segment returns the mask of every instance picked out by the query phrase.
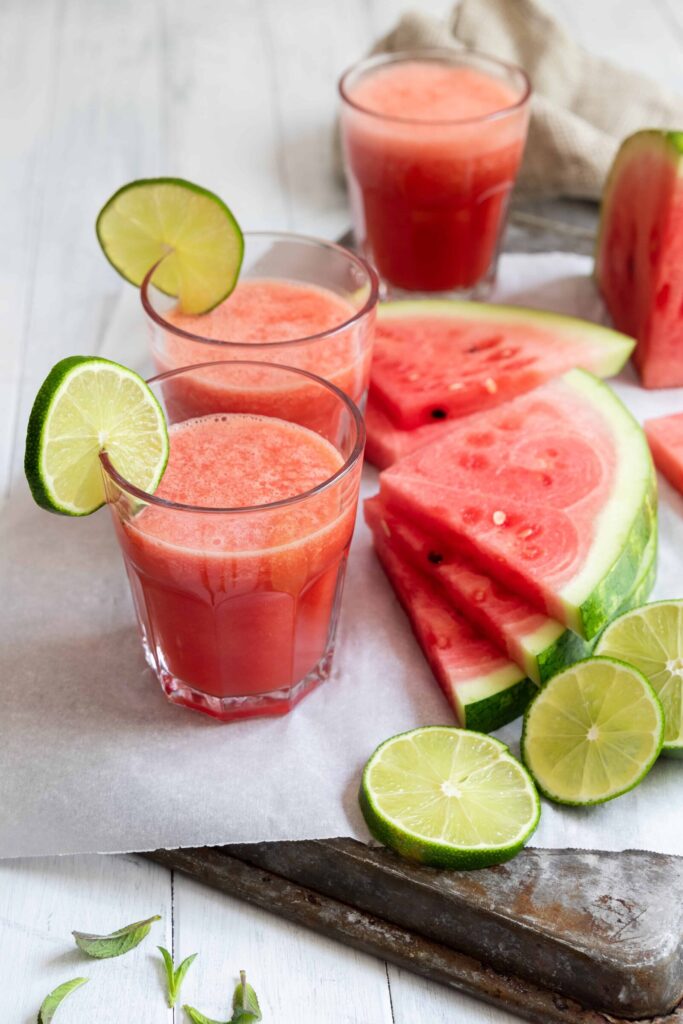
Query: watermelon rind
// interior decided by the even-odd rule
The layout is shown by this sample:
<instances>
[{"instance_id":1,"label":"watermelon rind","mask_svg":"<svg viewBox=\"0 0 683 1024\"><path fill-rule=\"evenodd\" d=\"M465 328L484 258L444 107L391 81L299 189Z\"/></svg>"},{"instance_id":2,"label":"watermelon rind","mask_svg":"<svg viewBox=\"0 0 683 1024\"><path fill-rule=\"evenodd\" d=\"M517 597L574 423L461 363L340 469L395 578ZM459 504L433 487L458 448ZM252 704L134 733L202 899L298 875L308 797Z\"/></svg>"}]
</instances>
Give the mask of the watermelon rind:
<instances>
[{"instance_id":1,"label":"watermelon rind","mask_svg":"<svg viewBox=\"0 0 683 1024\"><path fill-rule=\"evenodd\" d=\"M601 359L591 359L592 372L599 376L612 376L618 374L632 353L635 343L632 338L611 328L576 317L528 307L454 300L420 299L416 300L397 300L380 303L378 309L378 321L408 317L452 317L458 319L502 325L510 322L525 325L532 323L552 331L576 345L589 344L593 349L597 341L600 345Z\"/></svg>"},{"instance_id":2,"label":"watermelon rind","mask_svg":"<svg viewBox=\"0 0 683 1024\"><path fill-rule=\"evenodd\" d=\"M435 584L404 560L399 553L389 546L380 529L371 527L375 542L376 554L411 624L414 633L445 695L453 708L460 726L484 732L492 732L521 716L538 689L520 667L500 655L499 667L487 673L473 673L470 679L458 678L457 687L451 686L438 670L438 666L433 664L422 644L420 633L425 624L420 623L413 611L409 595L405 593L392 567L392 560L396 560L409 567L411 572L423 579L426 587L433 591L447 605L446 599Z\"/></svg>"},{"instance_id":3,"label":"watermelon rind","mask_svg":"<svg viewBox=\"0 0 683 1024\"><path fill-rule=\"evenodd\" d=\"M596 239L594 274L599 286L601 273L601 260L603 253L604 236L609 218L615 186L621 175L624 167L641 152L645 153L652 152L653 148L660 148L663 157L678 165L678 173L683 175L683 131L673 131L658 129L643 129L627 137L621 144L612 163L605 182L602 197L598 230Z\"/></svg>"},{"instance_id":4,"label":"watermelon rind","mask_svg":"<svg viewBox=\"0 0 683 1024\"><path fill-rule=\"evenodd\" d=\"M485 677L478 677L461 686L456 698L458 707L458 718L464 727L471 730L488 733L493 732L521 716L537 692L537 685L515 664L511 662L509 668Z\"/></svg>"},{"instance_id":5,"label":"watermelon rind","mask_svg":"<svg viewBox=\"0 0 683 1024\"><path fill-rule=\"evenodd\" d=\"M637 579L643 555L656 524L657 506L656 479L647 441L640 425L611 388L593 375L582 370L572 370L562 378L596 407L611 428L616 448L616 474L612 493L597 519L590 553L578 574L562 588L561 595L568 625L587 639L593 638L616 613Z\"/></svg>"}]
</instances>

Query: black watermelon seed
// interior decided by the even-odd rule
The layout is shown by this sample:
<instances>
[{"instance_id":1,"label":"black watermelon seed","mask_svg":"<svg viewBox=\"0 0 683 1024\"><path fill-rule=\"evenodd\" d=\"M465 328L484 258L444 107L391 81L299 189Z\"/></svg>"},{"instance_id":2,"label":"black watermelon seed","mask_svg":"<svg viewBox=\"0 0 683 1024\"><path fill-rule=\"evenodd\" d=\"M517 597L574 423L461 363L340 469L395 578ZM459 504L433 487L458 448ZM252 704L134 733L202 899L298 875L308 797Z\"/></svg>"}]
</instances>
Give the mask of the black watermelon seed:
<instances>
[{"instance_id":1,"label":"black watermelon seed","mask_svg":"<svg viewBox=\"0 0 683 1024\"><path fill-rule=\"evenodd\" d=\"M440 408L436 408L431 411L431 417L435 419L440 420L447 418L447 411Z\"/></svg>"},{"instance_id":2,"label":"black watermelon seed","mask_svg":"<svg viewBox=\"0 0 683 1024\"><path fill-rule=\"evenodd\" d=\"M429 562L436 565L440 564L443 560L443 555L436 552L429 552L427 557Z\"/></svg>"}]
</instances>

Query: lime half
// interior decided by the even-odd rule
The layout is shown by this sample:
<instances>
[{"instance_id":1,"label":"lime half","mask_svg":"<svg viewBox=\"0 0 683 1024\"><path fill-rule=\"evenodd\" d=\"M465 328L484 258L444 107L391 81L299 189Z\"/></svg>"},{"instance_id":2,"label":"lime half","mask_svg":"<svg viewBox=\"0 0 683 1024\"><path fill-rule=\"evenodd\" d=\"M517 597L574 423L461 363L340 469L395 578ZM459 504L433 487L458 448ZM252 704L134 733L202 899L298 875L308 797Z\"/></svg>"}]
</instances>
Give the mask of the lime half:
<instances>
[{"instance_id":1,"label":"lime half","mask_svg":"<svg viewBox=\"0 0 683 1024\"><path fill-rule=\"evenodd\" d=\"M526 712L522 738L522 755L541 792L555 802L577 805L597 804L618 797L636 786L650 770L659 754L663 740L664 718L660 701L644 675L632 666L611 658L595 657L579 662L553 677L534 699Z\"/></svg>"},{"instance_id":2,"label":"lime half","mask_svg":"<svg viewBox=\"0 0 683 1024\"><path fill-rule=\"evenodd\" d=\"M74 516L91 514L105 502L105 494L99 455L105 449L113 465L126 480L148 492L156 489L165 469L168 456L168 434L163 412L152 391L140 376L119 364L97 357L74 356L62 360L53 367L38 393L30 415L26 437L25 472L33 496L37 503L50 511Z\"/></svg>"},{"instance_id":3,"label":"lime half","mask_svg":"<svg viewBox=\"0 0 683 1024\"><path fill-rule=\"evenodd\" d=\"M658 695L664 708L665 728L662 755L683 757L683 600L667 600L649 604L626 613L618 618L603 632L596 649L596 653L621 659L635 666L646 676Z\"/></svg>"},{"instance_id":4,"label":"lime half","mask_svg":"<svg viewBox=\"0 0 683 1024\"><path fill-rule=\"evenodd\" d=\"M235 287L242 262L244 246L243 235L232 213L218 196L181 178L139 179L123 187L109 199L98 215L95 231L103 251L116 270L128 281L140 287L149 270L161 260L153 278L153 284L166 294L178 297L181 310L192 315L207 312L228 296Z\"/></svg>"},{"instance_id":5,"label":"lime half","mask_svg":"<svg viewBox=\"0 0 683 1024\"><path fill-rule=\"evenodd\" d=\"M378 747L364 769L359 797L362 811L371 833L380 841L404 856L432 866L456 869L480 868L504 862L517 854L537 827L540 813L539 798L529 774L501 742L487 735L450 727L433 726L418 729L395 736Z\"/></svg>"}]
</instances>

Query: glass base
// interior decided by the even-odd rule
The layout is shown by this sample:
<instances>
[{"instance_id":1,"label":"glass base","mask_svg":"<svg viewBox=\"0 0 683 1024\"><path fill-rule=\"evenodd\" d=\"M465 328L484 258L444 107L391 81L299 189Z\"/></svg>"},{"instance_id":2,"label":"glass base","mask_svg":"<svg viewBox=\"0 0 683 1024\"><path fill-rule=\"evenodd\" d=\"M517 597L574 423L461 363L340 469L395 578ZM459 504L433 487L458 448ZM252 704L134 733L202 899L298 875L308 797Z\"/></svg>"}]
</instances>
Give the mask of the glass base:
<instances>
[{"instance_id":1,"label":"glass base","mask_svg":"<svg viewBox=\"0 0 683 1024\"><path fill-rule=\"evenodd\" d=\"M471 287L459 289L453 289L441 291L413 291L396 286L382 279L380 281L380 301L411 300L421 299L434 300L461 300L486 301L490 296L495 283L495 274L492 273Z\"/></svg>"},{"instance_id":2,"label":"glass base","mask_svg":"<svg viewBox=\"0 0 683 1024\"><path fill-rule=\"evenodd\" d=\"M167 699L174 704L209 715L224 723L254 717L280 716L288 713L306 696L330 676L335 644L330 645L321 659L305 677L290 686L264 693L244 695L218 696L201 691L170 673L160 660L156 659L147 642L143 640L146 660L156 676Z\"/></svg>"}]
</instances>

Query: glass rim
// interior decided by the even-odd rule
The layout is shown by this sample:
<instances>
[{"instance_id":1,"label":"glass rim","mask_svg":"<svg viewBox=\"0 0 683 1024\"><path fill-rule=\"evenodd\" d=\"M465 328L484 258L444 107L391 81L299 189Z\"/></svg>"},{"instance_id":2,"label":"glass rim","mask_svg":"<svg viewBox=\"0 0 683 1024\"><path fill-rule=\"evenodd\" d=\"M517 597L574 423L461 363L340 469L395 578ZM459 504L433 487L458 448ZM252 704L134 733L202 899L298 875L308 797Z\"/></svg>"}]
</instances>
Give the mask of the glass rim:
<instances>
[{"instance_id":1,"label":"glass rim","mask_svg":"<svg viewBox=\"0 0 683 1024\"><path fill-rule=\"evenodd\" d=\"M198 370L220 367L269 367L294 373L323 386L341 400L350 413L356 428L356 437L353 449L340 468L331 476L307 491L277 501L257 505L230 507L196 506L172 501L156 496L133 484L115 469L106 451L100 452L100 463L104 471L122 490L147 504L174 511L215 514L247 514L284 508L308 499L326 490L349 474L362 456L365 443L365 426L363 417L356 403L344 392L334 384L308 371L282 364L272 363L265 364L255 360L225 360L191 365L163 373L147 379L146 383L151 386L179 375Z\"/></svg>"},{"instance_id":2,"label":"glass rim","mask_svg":"<svg viewBox=\"0 0 683 1024\"><path fill-rule=\"evenodd\" d=\"M529 77L522 67L472 49L459 50L445 47L431 47L422 49L409 49L371 55L358 61L346 69L340 77L338 83L338 90L344 103L367 116L395 123L409 125L442 126L452 126L474 124L501 119L520 109L528 102L532 89ZM461 118L419 118L384 114L356 102L349 95L347 85L348 78L355 73L394 63L419 60L456 62L471 57L481 60L521 76L523 86L521 96L515 102L485 114Z\"/></svg>"},{"instance_id":3,"label":"glass rim","mask_svg":"<svg viewBox=\"0 0 683 1024\"><path fill-rule=\"evenodd\" d=\"M288 232L256 231L243 231L244 238L271 238L276 240L308 244L333 251L348 259L363 271L368 278L370 287L369 294L363 306L350 317L334 327L310 335L276 341L249 342L245 341L210 338L179 327L168 320L156 310L149 296L150 286L154 287L152 278L165 256L156 262L145 275L140 290L141 305L149 318L164 330L183 338L201 344L254 349L258 351L278 346L299 345L329 338L359 322L376 306L379 298L379 277L374 267L363 257L342 245L321 238Z\"/></svg>"}]
</instances>

